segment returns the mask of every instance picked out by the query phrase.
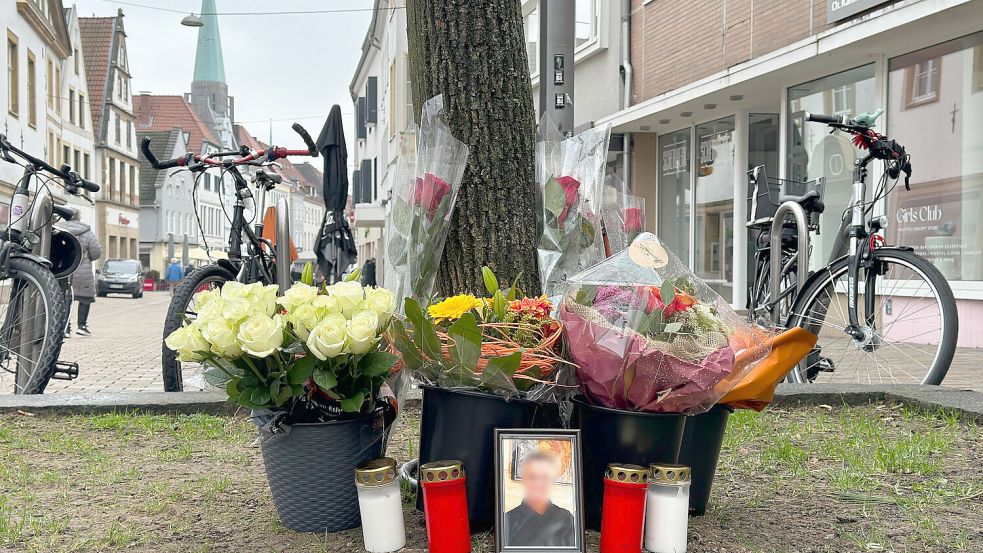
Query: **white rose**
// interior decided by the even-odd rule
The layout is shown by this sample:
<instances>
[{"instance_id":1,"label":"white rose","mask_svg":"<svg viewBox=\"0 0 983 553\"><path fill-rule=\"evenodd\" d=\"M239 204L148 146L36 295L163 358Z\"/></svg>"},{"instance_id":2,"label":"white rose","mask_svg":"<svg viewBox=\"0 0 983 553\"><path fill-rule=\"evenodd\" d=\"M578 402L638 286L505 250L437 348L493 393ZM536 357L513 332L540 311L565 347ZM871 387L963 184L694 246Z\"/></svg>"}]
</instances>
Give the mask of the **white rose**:
<instances>
[{"instance_id":1,"label":"white rose","mask_svg":"<svg viewBox=\"0 0 983 553\"><path fill-rule=\"evenodd\" d=\"M301 340L306 341L312 329L320 322L316 308L309 304L304 305L299 305L289 312L286 318L291 325L295 333Z\"/></svg>"},{"instance_id":2,"label":"white rose","mask_svg":"<svg viewBox=\"0 0 983 553\"><path fill-rule=\"evenodd\" d=\"M254 313L240 325L237 336L243 351L252 356L262 358L269 356L281 346L283 341L283 332L282 319L278 316L270 317L260 313Z\"/></svg>"},{"instance_id":3,"label":"white rose","mask_svg":"<svg viewBox=\"0 0 983 553\"><path fill-rule=\"evenodd\" d=\"M392 292L386 288L372 287L367 287L365 290L366 299L363 303L363 308L374 310L378 316L379 322L378 330L380 333L389 322L396 307L396 301Z\"/></svg>"},{"instance_id":4,"label":"white rose","mask_svg":"<svg viewBox=\"0 0 983 553\"><path fill-rule=\"evenodd\" d=\"M199 329L194 323L180 328L171 333L165 340L165 344L172 350L178 352L178 361L200 361L205 358L200 354L209 350L209 344L203 337Z\"/></svg>"},{"instance_id":5,"label":"white rose","mask_svg":"<svg viewBox=\"0 0 983 553\"><path fill-rule=\"evenodd\" d=\"M221 291L217 288L213 288L205 290L199 292L194 295L194 300L195 304L199 310L212 303L217 303L221 301Z\"/></svg>"},{"instance_id":6,"label":"white rose","mask_svg":"<svg viewBox=\"0 0 983 553\"><path fill-rule=\"evenodd\" d=\"M221 313L223 318L232 322L237 323L249 316L254 310L253 306L249 300L245 298L234 298L223 301L222 311Z\"/></svg>"},{"instance_id":7,"label":"white rose","mask_svg":"<svg viewBox=\"0 0 983 553\"><path fill-rule=\"evenodd\" d=\"M357 311L360 305L365 298L364 288L357 282L352 281L350 282L342 282L334 284L327 289L329 294L337 299L339 307L344 315L349 318Z\"/></svg>"},{"instance_id":8,"label":"white rose","mask_svg":"<svg viewBox=\"0 0 983 553\"><path fill-rule=\"evenodd\" d=\"M226 319L214 318L201 325L201 333L205 340L210 344L212 353L228 359L233 359L241 356L242 351L237 340L237 334L238 330L235 323Z\"/></svg>"},{"instance_id":9,"label":"white rose","mask_svg":"<svg viewBox=\"0 0 983 553\"><path fill-rule=\"evenodd\" d=\"M223 284L221 288L221 297L226 300L238 298L244 298L248 295L249 291L246 285L237 281L230 281Z\"/></svg>"},{"instance_id":10,"label":"white rose","mask_svg":"<svg viewBox=\"0 0 983 553\"><path fill-rule=\"evenodd\" d=\"M254 309L264 313L271 317L276 311L278 286L274 284L268 285L264 285L257 283L253 283L250 287L247 298L251 301Z\"/></svg>"},{"instance_id":11,"label":"white rose","mask_svg":"<svg viewBox=\"0 0 983 553\"><path fill-rule=\"evenodd\" d=\"M277 302L289 312L301 305L311 305L317 296L318 288L302 283L295 283L289 288L283 296L277 299Z\"/></svg>"},{"instance_id":12,"label":"white rose","mask_svg":"<svg viewBox=\"0 0 983 553\"><path fill-rule=\"evenodd\" d=\"M324 294L318 294L313 303L312 304L317 312L318 317L323 318L336 313L340 315L341 313L341 306L338 302L338 298Z\"/></svg>"},{"instance_id":13,"label":"white rose","mask_svg":"<svg viewBox=\"0 0 983 553\"><path fill-rule=\"evenodd\" d=\"M349 321L347 331L350 347L350 351L355 354L363 354L375 348L379 340L378 332L379 318L376 312L371 310L366 310L358 313Z\"/></svg>"},{"instance_id":14,"label":"white rose","mask_svg":"<svg viewBox=\"0 0 983 553\"><path fill-rule=\"evenodd\" d=\"M341 314L331 314L314 327L306 341L308 347L318 359L323 360L334 357L346 352L347 342L347 334L346 329L348 321Z\"/></svg>"}]
</instances>

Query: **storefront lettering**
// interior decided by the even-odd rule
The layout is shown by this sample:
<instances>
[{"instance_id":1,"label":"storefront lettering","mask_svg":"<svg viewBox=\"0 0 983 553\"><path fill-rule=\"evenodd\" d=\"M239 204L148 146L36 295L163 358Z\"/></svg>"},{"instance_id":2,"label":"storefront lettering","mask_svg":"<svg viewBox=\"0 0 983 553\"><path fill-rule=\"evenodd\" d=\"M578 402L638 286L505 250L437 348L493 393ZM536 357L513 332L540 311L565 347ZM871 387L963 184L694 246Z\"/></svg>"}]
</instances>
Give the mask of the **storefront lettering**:
<instances>
[{"instance_id":1,"label":"storefront lettering","mask_svg":"<svg viewBox=\"0 0 983 553\"><path fill-rule=\"evenodd\" d=\"M887 3L892 0L828 0L827 9L827 22L832 23L849 17L879 5Z\"/></svg>"},{"instance_id":2,"label":"storefront lettering","mask_svg":"<svg viewBox=\"0 0 983 553\"><path fill-rule=\"evenodd\" d=\"M923 222L934 222L941 221L943 217L942 209L937 204L917 207L899 208L896 212L896 221L901 224Z\"/></svg>"},{"instance_id":3,"label":"storefront lettering","mask_svg":"<svg viewBox=\"0 0 983 553\"><path fill-rule=\"evenodd\" d=\"M685 140L667 145L663 147L662 158L662 174L666 176L673 175L685 172L689 170L688 152L689 148L688 141Z\"/></svg>"}]
</instances>

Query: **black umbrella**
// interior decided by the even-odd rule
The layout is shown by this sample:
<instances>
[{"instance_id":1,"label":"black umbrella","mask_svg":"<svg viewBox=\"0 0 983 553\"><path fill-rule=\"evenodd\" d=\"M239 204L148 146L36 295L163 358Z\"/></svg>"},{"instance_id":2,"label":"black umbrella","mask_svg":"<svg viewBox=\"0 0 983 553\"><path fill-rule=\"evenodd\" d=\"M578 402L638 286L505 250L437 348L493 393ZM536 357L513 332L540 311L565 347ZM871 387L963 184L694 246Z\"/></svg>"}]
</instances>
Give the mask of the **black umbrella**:
<instances>
[{"instance_id":1,"label":"black umbrella","mask_svg":"<svg viewBox=\"0 0 983 553\"><path fill-rule=\"evenodd\" d=\"M333 282L340 280L342 273L357 257L355 242L344 211L347 205L349 182L347 170L347 150L340 107L334 104L316 142L316 147L323 157L323 197L326 209L315 250L319 267L322 273Z\"/></svg>"}]
</instances>

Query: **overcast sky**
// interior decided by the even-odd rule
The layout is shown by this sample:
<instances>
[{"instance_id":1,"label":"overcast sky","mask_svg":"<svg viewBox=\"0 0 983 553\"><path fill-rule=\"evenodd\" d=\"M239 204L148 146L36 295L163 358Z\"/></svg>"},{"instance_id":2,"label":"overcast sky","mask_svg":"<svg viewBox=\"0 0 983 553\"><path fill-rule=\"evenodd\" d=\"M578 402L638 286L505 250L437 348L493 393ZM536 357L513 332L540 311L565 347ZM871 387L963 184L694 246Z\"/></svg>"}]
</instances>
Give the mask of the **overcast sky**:
<instances>
[{"instance_id":1,"label":"overcast sky","mask_svg":"<svg viewBox=\"0 0 983 553\"><path fill-rule=\"evenodd\" d=\"M353 134L353 107L348 87L361 53L361 45L371 17L372 11L292 15L219 15L219 21L226 77L230 95L235 96L235 119L263 141L269 141L271 117L273 144L297 148L303 144L290 127L293 121L299 122L316 138L332 105L339 104L346 119L345 131L350 153ZM182 15L132 5L143 4L199 13L202 0L125 0L76 0L80 16L109 16L115 14L118 7L123 9L133 92L148 91L154 94L183 94L191 89L198 29L179 25ZM372 9L371 0L217 0L217 12L258 12L324 9Z\"/></svg>"}]
</instances>

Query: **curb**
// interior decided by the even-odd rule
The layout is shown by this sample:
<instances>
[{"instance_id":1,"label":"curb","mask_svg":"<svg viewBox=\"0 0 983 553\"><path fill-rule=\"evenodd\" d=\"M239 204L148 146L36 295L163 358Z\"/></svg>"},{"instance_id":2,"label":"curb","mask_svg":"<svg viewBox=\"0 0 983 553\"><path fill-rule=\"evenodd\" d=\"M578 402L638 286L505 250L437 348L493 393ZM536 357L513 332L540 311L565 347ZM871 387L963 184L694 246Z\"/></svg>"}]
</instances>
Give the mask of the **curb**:
<instances>
[{"instance_id":1,"label":"curb","mask_svg":"<svg viewBox=\"0 0 983 553\"><path fill-rule=\"evenodd\" d=\"M968 421L983 425L983 392L948 387L917 385L782 384L777 387L772 407L831 405L844 405L857 406L880 402L895 402L926 410L937 410L958 415ZM53 415L70 414L97 414L123 410L140 411L158 414L183 414L200 413L226 415L242 412L242 408L228 402L224 395L211 392L121 392L117 393L91 393L32 395L0 395L0 414L22 412ZM403 401L405 406L419 406L421 402L419 390L412 390Z\"/></svg>"}]
</instances>

